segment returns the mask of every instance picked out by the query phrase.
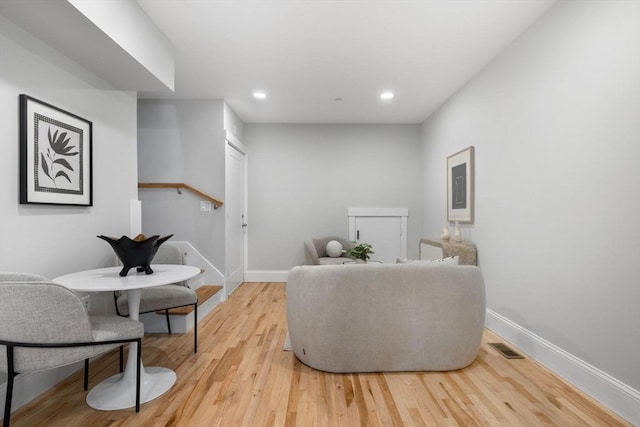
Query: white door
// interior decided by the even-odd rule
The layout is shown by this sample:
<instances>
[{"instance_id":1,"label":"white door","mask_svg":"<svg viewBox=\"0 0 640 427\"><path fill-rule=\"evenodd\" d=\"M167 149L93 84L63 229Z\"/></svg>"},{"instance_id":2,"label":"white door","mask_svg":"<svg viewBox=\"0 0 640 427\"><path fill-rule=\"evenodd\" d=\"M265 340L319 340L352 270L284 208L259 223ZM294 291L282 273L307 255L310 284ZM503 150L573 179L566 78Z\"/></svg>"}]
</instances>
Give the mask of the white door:
<instances>
[{"instance_id":1,"label":"white door","mask_svg":"<svg viewBox=\"0 0 640 427\"><path fill-rule=\"evenodd\" d=\"M244 281L245 257L245 243L247 222L245 206L245 179L246 155L243 146L237 141L232 142L227 139L226 148L225 198L226 224L226 282L225 286L227 297Z\"/></svg>"},{"instance_id":2,"label":"white door","mask_svg":"<svg viewBox=\"0 0 640 427\"><path fill-rule=\"evenodd\" d=\"M397 258L406 258L407 248L407 224L408 208L349 208L349 226L350 240L360 243L371 243L373 252L370 256L372 261L377 261L385 263L395 263Z\"/></svg>"}]
</instances>

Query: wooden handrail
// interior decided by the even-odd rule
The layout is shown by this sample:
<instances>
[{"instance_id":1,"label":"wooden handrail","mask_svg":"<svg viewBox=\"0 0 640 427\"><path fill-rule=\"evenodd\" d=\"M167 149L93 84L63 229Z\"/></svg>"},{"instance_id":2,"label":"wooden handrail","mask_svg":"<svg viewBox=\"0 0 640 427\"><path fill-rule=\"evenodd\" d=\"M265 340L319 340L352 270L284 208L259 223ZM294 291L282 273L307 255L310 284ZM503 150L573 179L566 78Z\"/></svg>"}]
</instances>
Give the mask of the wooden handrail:
<instances>
[{"instance_id":1,"label":"wooden handrail","mask_svg":"<svg viewBox=\"0 0 640 427\"><path fill-rule=\"evenodd\" d=\"M183 188L190 191L204 199L208 200L214 204L214 209L216 209L223 205L224 202L197 189L187 184L183 183L138 183L138 188L144 188L148 189L159 188L174 188L178 190L178 191Z\"/></svg>"}]
</instances>

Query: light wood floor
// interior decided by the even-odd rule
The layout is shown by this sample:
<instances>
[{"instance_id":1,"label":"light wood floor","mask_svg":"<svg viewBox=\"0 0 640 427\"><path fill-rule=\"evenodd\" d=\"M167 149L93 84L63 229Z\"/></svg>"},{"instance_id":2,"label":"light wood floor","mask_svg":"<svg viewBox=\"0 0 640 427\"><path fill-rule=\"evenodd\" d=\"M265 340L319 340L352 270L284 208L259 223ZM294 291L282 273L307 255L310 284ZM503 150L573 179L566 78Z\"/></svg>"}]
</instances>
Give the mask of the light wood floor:
<instances>
[{"instance_id":1,"label":"light wood floor","mask_svg":"<svg viewBox=\"0 0 640 427\"><path fill-rule=\"evenodd\" d=\"M176 370L178 380L173 388L163 396L143 405L137 415L133 409L110 412L95 411L86 405L82 384L81 371L19 410L12 416L12 426L317 426L539 426L618 426L629 425L531 360L506 360L486 343L500 340L487 330L479 355L471 366L460 371L445 373L332 374L315 371L298 362L293 353L282 350L286 334L285 285L281 283L245 283L227 300L200 322L200 346L197 355L192 354L192 335L148 335L143 342L143 358L146 366L166 366ZM117 372L117 352L91 363L90 387Z\"/></svg>"}]
</instances>

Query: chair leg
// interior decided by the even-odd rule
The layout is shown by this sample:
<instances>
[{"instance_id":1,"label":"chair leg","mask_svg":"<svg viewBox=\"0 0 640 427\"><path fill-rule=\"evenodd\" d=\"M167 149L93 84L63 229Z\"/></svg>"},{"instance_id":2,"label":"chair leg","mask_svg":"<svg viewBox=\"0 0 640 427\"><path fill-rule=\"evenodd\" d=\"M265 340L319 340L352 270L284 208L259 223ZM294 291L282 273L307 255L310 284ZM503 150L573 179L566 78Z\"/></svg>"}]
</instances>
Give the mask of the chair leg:
<instances>
[{"instance_id":1,"label":"chair leg","mask_svg":"<svg viewBox=\"0 0 640 427\"><path fill-rule=\"evenodd\" d=\"M7 346L7 358L8 374L6 390L5 406L3 422L3 427L9 427L11 413L12 395L13 394L14 378L16 374L14 370L13 351L13 347Z\"/></svg>"},{"instance_id":2,"label":"chair leg","mask_svg":"<svg viewBox=\"0 0 640 427\"><path fill-rule=\"evenodd\" d=\"M194 353L197 353L197 348L198 336L197 332L198 328L198 320L197 301L195 305L194 303L194 316L195 314L194 321Z\"/></svg>"},{"instance_id":3,"label":"chair leg","mask_svg":"<svg viewBox=\"0 0 640 427\"><path fill-rule=\"evenodd\" d=\"M167 324L168 329L168 333L171 334L171 327L170 320L169 311L170 310L166 309L165 312Z\"/></svg>"},{"instance_id":4,"label":"chair leg","mask_svg":"<svg viewBox=\"0 0 640 427\"><path fill-rule=\"evenodd\" d=\"M88 386L89 368L89 360L88 358L84 360L84 390L86 391L88 390Z\"/></svg>"},{"instance_id":5,"label":"chair leg","mask_svg":"<svg viewBox=\"0 0 640 427\"><path fill-rule=\"evenodd\" d=\"M5 408L3 422L3 427L9 427L11 412L12 397L14 381L14 375L9 374L7 381L6 397L5 402Z\"/></svg>"},{"instance_id":6,"label":"chair leg","mask_svg":"<svg viewBox=\"0 0 640 427\"><path fill-rule=\"evenodd\" d=\"M123 346L122 344L119 348L119 369L120 373L122 373L124 369L124 361L123 350Z\"/></svg>"},{"instance_id":7,"label":"chair leg","mask_svg":"<svg viewBox=\"0 0 640 427\"><path fill-rule=\"evenodd\" d=\"M140 338L137 342L137 352L136 375L136 403L135 408L138 413L140 409L140 402L141 374L140 370L141 362L141 347L142 341Z\"/></svg>"}]
</instances>

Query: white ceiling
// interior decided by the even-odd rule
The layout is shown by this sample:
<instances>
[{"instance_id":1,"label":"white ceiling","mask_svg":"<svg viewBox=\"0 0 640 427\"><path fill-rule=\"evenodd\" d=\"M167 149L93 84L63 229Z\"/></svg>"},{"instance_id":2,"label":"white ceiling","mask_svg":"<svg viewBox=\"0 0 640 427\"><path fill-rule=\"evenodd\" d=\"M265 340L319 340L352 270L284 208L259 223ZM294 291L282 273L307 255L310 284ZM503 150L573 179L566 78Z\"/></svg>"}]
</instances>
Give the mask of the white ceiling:
<instances>
[{"instance_id":1,"label":"white ceiling","mask_svg":"<svg viewBox=\"0 0 640 427\"><path fill-rule=\"evenodd\" d=\"M175 98L224 99L246 123L420 123L542 15L557 0L252 0L136 0L175 47L176 61L175 93L140 93L141 98ZM395 99L384 102L378 97L383 90L393 90ZM259 89L267 92L267 100L260 101L252 98L252 92Z\"/></svg>"}]
</instances>

